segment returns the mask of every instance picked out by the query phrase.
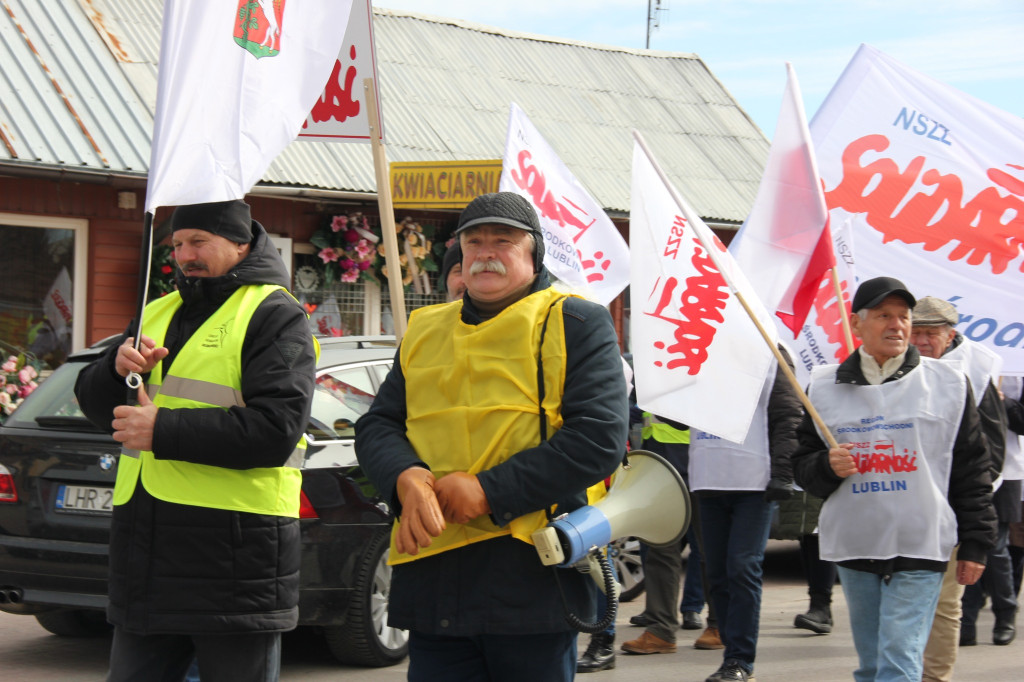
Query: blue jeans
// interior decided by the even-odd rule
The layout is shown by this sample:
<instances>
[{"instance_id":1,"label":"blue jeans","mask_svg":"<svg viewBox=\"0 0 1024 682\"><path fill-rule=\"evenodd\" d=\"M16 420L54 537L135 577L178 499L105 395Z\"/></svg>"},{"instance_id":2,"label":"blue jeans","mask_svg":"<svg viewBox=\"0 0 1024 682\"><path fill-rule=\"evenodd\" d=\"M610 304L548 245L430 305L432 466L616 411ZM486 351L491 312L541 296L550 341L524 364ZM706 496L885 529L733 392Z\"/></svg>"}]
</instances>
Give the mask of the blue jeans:
<instances>
[{"instance_id":1,"label":"blue jeans","mask_svg":"<svg viewBox=\"0 0 1024 682\"><path fill-rule=\"evenodd\" d=\"M525 680L552 682L567 682L574 679L576 668L576 632L543 633L535 635L483 635L464 637L452 637L409 631L409 665L407 679L411 682L435 682L439 680L457 680L461 682L521 682Z\"/></svg>"},{"instance_id":2,"label":"blue jeans","mask_svg":"<svg viewBox=\"0 0 1024 682\"><path fill-rule=\"evenodd\" d=\"M944 574L936 571L897 571L887 585L880 575L837 566L849 612L851 629L859 660L859 667L854 673L855 682L919 682L922 676L923 654L930 632Z\"/></svg>"},{"instance_id":3,"label":"blue jeans","mask_svg":"<svg viewBox=\"0 0 1024 682\"><path fill-rule=\"evenodd\" d=\"M764 551L768 539L773 504L764 501L762 491L750 492L726 492L699 497L700 510L708 583L707 590L714 605L720 636L725 646L724 660L734 659L743 665L748 673L752 672L756 653L760 614Z\"/></svg>"},{"instance_id":4,"label":"blue jeans","mask_svg":"<svg viewBox=\"0 0 1024 682\"><path fill-rule=\"evenodd\" d=\"M690 612L700 613L704 610L705 598L702 582L700 565L701 557L694 527L691 525L684 537L683 546L689 545L690 549L683 586L683 593L679 609L681 613Z\"/></svg>"}]
</instances>

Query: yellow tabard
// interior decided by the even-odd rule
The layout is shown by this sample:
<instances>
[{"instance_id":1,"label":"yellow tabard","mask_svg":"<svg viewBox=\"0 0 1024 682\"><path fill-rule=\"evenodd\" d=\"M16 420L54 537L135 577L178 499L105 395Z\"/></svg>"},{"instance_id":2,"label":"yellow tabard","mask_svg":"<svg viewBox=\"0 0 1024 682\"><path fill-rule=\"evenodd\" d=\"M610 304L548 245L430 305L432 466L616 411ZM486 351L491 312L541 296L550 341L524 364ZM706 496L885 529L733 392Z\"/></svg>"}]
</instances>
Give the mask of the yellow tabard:
<instances>
[{"instance_id":1,"label":"yellow tabard","mask_svg":"<svg viewBox=\"0 0 1024 682\"><path fill-rule=\"evenodd\" d=\"M495 317L474 326L461 322L461 301L419 309L412 313L408 330L402 341L401 366L406 380L407 436L416 452L438 479L452 472L478 473L500 464L518 452L541 443L537 379L541 331L547 319L543 350L544 400L549 439L562 425L560 409L564 387L566 358L562 306L566 294L547 289L534 293L510 306ZM402 563L499 536L511 535L532 545L530 534L547 523L545 510L534 511L499 527L486 515L465 524L448 523L445 531L416 556L398 553L395 544L398 522L392 532L390 564ZM597 497L604 495L603 482L592 488Z\"/></svg>"}]
</instances>

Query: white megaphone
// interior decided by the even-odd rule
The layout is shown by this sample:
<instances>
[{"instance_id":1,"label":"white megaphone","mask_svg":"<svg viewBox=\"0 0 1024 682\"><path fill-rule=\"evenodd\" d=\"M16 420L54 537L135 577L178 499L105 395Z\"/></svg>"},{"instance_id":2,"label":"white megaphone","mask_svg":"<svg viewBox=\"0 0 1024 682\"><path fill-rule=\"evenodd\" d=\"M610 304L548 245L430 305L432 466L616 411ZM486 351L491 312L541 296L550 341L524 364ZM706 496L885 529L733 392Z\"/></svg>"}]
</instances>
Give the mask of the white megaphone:
<instances>
[{"instance_id":1,"label":"white megaphone","mask_svg":"<svg viewBox=\"0 0 1024 682\"><path fill-rule=\"evenodd\" d=\"M606 496L593 505L585 506L555 519L531 535L543 565L549 566L570 566L584 559L593 549L603 547L613 540L630 536L637 537L650 546L663 546L675 542L687 531L691 517L690 499L685 483L675 468L659 455L645 450L635 450L627 454L627 464L617 470Z\"/></svg>"}]
</instances>

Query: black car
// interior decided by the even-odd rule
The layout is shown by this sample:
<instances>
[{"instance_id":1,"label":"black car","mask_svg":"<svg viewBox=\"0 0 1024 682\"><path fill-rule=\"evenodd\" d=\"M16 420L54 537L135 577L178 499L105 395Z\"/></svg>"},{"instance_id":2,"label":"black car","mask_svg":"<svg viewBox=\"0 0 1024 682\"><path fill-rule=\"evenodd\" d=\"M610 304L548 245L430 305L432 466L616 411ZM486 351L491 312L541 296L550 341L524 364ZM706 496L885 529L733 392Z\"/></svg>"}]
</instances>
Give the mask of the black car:
<instances>
[{"instance_id":1,"label":"black car","mask_svg":"<svg viewBox=\"0 0 1024 682\"><path fill-rule=\"evenodd\" d=\"M119 446L111 437L92 426L79 409L73 390L78 372L114 340L109 339L74 355L48 377L0 427L0 611L34 616L44 628L58 635L83 636L108 630L103 611L106 607L109 527ZM353 448L355 420L368 409L396 354L394 338L382 337L323 338L304 467L301 506L302 551L299 625L320 629L333 655L341 662L369 666L393 665L407 655L407 632L388 627L386 614L391 574L387 562L391 510L358 468Z\"/></svg>"}]
</instances>

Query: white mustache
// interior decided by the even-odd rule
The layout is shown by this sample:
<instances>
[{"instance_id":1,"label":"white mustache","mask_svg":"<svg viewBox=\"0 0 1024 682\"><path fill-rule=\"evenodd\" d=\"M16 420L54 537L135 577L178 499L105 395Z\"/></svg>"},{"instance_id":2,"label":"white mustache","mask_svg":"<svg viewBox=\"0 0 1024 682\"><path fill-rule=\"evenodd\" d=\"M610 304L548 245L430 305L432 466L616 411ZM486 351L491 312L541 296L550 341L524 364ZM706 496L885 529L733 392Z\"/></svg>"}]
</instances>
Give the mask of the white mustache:
<instances>
[{"instance_id":1,"label":"white mustache","mask_svg":"<svg viewBox=\"0 0 1024 682\"><path fill-rule=\"evenodd\" d=\"M498 260L490 260L486 261L474 261L470 267L470 275L475 275L484 272L492 272L503 276L507 274L507 271L504 265Z\"/></svg>"}]
</instances>

